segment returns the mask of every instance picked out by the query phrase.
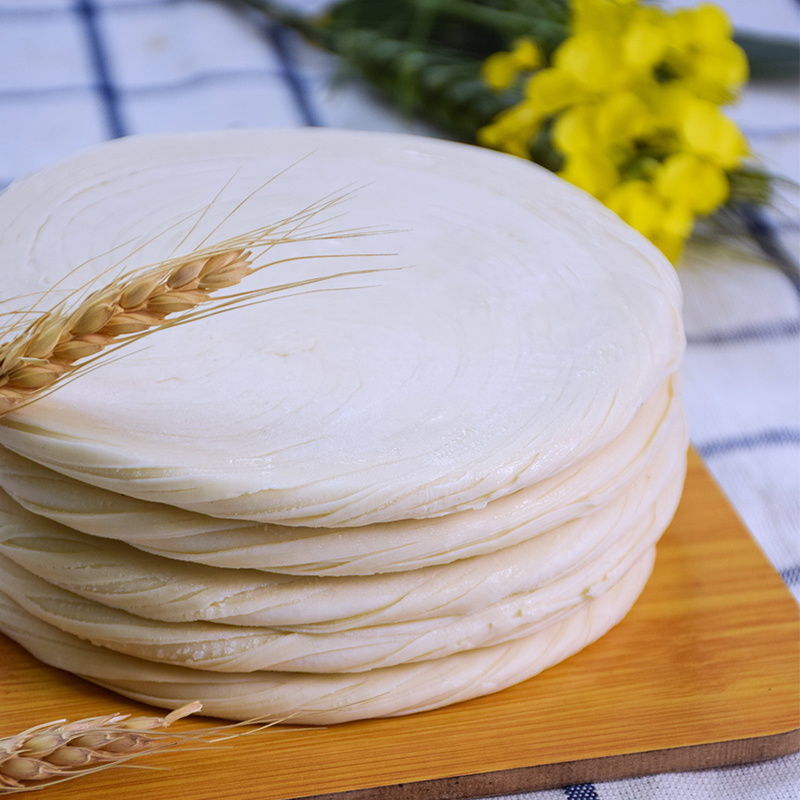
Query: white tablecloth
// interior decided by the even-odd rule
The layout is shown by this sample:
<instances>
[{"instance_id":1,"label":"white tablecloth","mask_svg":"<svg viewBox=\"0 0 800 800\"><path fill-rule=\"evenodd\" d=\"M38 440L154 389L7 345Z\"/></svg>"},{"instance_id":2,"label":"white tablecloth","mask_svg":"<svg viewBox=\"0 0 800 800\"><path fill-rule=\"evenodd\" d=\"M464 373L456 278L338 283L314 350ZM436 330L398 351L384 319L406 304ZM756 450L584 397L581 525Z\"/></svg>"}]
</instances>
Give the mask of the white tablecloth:
<instances>
[{"instance_id":1,"label":"white tablecloth","mask_svg":"<svg viewBox=\"0 0 800 800\"><path fill-rule=\"evenodd\" d=\"M213 0L0 0L0 185L103 139L127 134L263 126L323 125L356 129L429 131L398 116L358 83L346 80L332 84L334 60L308 47L290 32L234 12ZM685 317L689 343L686 365L686 397L693 441L763 549L796 595L800 596L800 298L787 279L744 243L694 245L680 273L686 296ZM748 798L770 800L800 797L800 757L794 756L754 766L568 787L530 795L537 800L631 800L641 798ZM733 113L764 163L779 173L799 180L800 119L797 86L752 85ZM797 36L800 19L800 3L788 0L725 0L722 4L740 27ZM768 236L778 237L791 252L798 253L798 219L789 195L769 217ZM295 5L318 8L325 3L306 0Z\"/></svg>"}]
</instances>

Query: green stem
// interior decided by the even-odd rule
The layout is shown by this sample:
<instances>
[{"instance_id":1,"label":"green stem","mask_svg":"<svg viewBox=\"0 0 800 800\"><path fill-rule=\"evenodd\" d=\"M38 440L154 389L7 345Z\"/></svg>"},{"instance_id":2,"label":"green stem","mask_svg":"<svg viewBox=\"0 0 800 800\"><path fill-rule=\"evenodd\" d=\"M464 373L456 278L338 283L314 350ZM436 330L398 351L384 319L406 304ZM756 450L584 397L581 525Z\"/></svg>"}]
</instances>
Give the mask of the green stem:
<instances>
[{"instance_id":1,"label":"green stem","mask_svg":"<svg viewBox=\"0 0 800 800\"><path fill-rule=\"evenodd\" d=\"M468 21L489 26L511 35L524 35L532 33L538 33L548 36L557 36L563 39L566 35L566 28L554 22L540 18L536 19L527 15L470 2L466 0L440 0L436 4L439 10Z\"/></svg>"},{"instance_id":2,"label":"green stem","mask_svg":"<svg viewBox=\"0 0 800 800\"><path fill-rule=\"evenodd\" d=\"M750 68L751 78L758 79L797 80L800 76L800 46L795 39L773 37L752 33L736 32L735 41L743 48L747 56Z\"/></svg>"}]
</instances>

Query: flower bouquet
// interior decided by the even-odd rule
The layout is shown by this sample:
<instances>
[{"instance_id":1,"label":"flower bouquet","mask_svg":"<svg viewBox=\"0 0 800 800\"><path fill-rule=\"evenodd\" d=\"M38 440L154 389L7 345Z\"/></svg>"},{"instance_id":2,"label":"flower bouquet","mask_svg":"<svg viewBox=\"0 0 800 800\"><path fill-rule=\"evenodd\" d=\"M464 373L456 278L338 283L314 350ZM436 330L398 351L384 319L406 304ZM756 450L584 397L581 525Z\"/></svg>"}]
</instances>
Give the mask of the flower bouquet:
<instances>
[{"instance_id":1,"label":"flower bouquet","mask_svg":"<svg viewBox=\"0 0 800 800\"><path fill-rule=\"evenodd\" d=\"M368 0L341 0L320 17L306 17L267 0L235 0L262 11L340 57L343 63L387 96L404 113L423 118L454 138L501 150L537 162L600 199L677 263L698 219L711 218L738 232L746 231L758 239L758 206L769 204L775 179L753 161L745 136L722 109L734 103L748 78L791 78L798 74L798 51L795 42L735 34L725 12L709 2L673 12L643 0L396 0L390 4ZM786 256L773 250L772 257L786 263Z\"/></svg>"}]
</instances>

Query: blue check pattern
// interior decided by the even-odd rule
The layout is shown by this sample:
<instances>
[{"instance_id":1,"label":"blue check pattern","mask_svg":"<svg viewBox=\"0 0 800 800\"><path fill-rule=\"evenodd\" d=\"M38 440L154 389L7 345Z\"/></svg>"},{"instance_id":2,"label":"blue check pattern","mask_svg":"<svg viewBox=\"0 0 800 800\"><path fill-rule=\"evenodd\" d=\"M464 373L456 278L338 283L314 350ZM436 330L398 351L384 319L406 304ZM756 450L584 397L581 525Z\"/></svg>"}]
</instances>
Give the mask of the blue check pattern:
<instances>
[{"instance_id":1,"label":"blue check pattern","mask_svg":"<svg viewBox=\"0 0 800 800\"><path fill-rule=\"evenodd\" d=\"M334 60L304 44L295 34L243 10L238 12L213 0L0 0L0 187L29 172L102 140L131 134L244 127L326 126L435 134L421 124L404 120L357 82L337 77ZM684 287L688 349L685 368L685 393L693 442L788 586L800 598L800 286L767 262L747 240L719 242L710 238L694 243L680 275ZM601 784L581 784L531 795L531 800L633 800L655 798L786 800L800 796L800 758L790 757L766 764L682 775L667 775ZM793 86L752 86L733 113L765 167L796 181L800 178L800 102ZM772 210L750 221L762 243L793 258L800 252L797 193L789 183L780 189ZM793 0L722 0L738 25L796 36L800 22L800 3ZM324 0L305 0L293 4L313 11L324 6Z\"/></svg>"}]
</instances>

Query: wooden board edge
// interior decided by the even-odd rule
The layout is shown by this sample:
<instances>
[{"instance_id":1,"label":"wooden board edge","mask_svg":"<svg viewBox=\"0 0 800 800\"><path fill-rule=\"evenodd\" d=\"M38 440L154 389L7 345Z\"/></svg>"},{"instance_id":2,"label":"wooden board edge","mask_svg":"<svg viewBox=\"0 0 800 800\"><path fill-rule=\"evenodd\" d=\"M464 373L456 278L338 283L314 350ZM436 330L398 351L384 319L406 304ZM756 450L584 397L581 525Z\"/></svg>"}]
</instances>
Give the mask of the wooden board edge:
<instances>
[{"instance_id":1,"label":"wooden board edge","mask_svg":"<svg viewBox=\"0 0 800 800\"><path fill-rule=\"evenodd\" d=\"M467 798L488 797L557 788L571 784L609 781L668 772L683 772L756 763L800 752L800 727L786 732L759 737L718 742L588 759L443 778L318 795L306 796L305 800L463 800Z\"/></svg>"}]
</instances>

